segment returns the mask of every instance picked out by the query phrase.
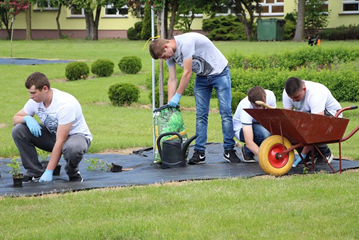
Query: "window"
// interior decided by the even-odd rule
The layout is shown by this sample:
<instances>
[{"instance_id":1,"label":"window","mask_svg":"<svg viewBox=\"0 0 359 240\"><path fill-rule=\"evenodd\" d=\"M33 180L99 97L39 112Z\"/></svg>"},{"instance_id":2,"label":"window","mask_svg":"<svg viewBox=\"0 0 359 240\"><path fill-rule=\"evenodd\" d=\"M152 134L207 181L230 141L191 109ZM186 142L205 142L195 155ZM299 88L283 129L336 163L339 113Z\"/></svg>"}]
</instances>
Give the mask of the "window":
<instances>
[{"instance_id":1,"label":"window","mask_svg":"<svg viewBox=\"0 0 359 240\"><path fill-rule=\"evenodd\" d=\"M105 12L105 17L128 17L128 9L127 5L124 5L121 9L117 9L115 8L113 3L111 3L107 5L104 10Z\"/></svg>"},{"instance_id":2,"label":"window","mask_svg":"<svg viewBox=\"0 0 359 240\"><path fill-rule=\"evenodd\" d=\"M36 7L37 9L48 10L58 10L58 4L57 2L53 2L50 0L45 1L47 2L42 3L36 2Z\"/></svg>"},{"instance_id":3,"label":"window","mask_svg":"<svg viewBox=\"0 0 359 240\"><path fill-rule=\"evenodd\" d=\"M349 0L343 0L343 13L359 13L359 1Z\"/></svg>"},{"instance_id":4,"label":"window","mask_svg":"<svg viewBox=\"0 0 359 240\"><path fill-rule=\"evenodd\" d=\"M70 10L70 17L85 17L85 13L83 8L79 9L77 9L73 7L71 7Z\"/></svg>"},{"instance_id":5,"label":"window","mask_svg":"<svg viewBox=\"0 0 359 240\"><path fill-rule=\"evenodd\" d=\"M260 1L261 11L261 15L264 16L283 16L284 14L284 0L262 0ZM257 13L256 15L258 15Z\"/></svg>"}]
</instances>

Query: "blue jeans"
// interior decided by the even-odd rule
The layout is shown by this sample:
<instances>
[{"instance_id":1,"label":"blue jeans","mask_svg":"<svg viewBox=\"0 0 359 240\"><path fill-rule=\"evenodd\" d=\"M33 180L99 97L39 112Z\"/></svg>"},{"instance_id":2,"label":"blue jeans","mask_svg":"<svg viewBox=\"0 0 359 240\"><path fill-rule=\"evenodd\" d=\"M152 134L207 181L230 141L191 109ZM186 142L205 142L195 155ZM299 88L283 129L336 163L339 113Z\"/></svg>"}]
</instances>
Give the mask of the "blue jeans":
<instances>
[{"instance_id":1,"label":"blue jeans","mask_svg":"<svg viewBox=\"0 0 359 240\"><path fill-rule=\"evenodd\" d=\"M258 145L256 146L260 146L263 141L270 136L271 136L270 132L266 130L263 126L258 123L254 123L252 124L253 134L253 141ZM244 150L246 155L251 157L254 155L244 144ZM240 139L238 139L242 142L245 142L243 131L243 129L241 129L240 132Z\"/></svg>"},{"instance_id":2,"label":"blue jeans","mask_svg":"<svg viewBox=\"0 0 359 240\"><path fill-rule=\"evenodd\" d=\"M236 142L233 139L234 135L232 118L231 105L231 78L230 73L228 65L221 74L208 76L196 76L194 87L194 91L196 106L196 133L198 136L195 143L194 149L204 153L205 149L205 145L207 140L208 116L211 96L213 88L215 88L217 95L219 103L219 109L222 121L223 144L224 150L229 150L233 148Z\"/></svg>"}]
</instances>

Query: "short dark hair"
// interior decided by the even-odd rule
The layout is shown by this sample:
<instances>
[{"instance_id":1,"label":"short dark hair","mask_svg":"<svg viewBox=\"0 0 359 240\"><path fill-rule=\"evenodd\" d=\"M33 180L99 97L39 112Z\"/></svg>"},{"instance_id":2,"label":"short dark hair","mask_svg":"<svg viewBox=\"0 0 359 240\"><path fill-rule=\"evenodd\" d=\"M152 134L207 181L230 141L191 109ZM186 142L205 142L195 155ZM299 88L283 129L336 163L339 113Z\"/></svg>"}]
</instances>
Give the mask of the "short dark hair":
<instances>
[{"instance_id":1,"label":"short dark hair","mask_svg":"<svg viewBox=\"0 0 359 240\"><path fill-rule=\"evenodd\" d=\"M164 45L168 43L169 41L170 40L159 38L152 41L149 46L149 50L151 55L153 59L157 59L165 52Z\"/></svg>"},{"instance_id":2,"label":"short dark hair","mask_svg":"<svg viewBox=\"0 0 359 240\"><path fill-rule=\"evenodd\" d=\"M263 87L257 86L254 87L248 90L247 97L248 95L248 99L252 104L256 102L257 101L265 101L266 97L266 93Z\"/></svg>"},{"instance_id":3,"label":"short dark hair","mask_svg":"<svg viewBox=\"0 0 359 240\"><path fill-rule=\"evenodd\" d=\"M28 89L29 89L33 86L35 86L35 88L41 91L45 85L46 86L50 89L50 83L48 79L45 74L38 72L34 72L28 77L25 83L25 87Z\"/></svg>"},{"instance_id":4,"label":"short dark hair","mask_svg":"<svg viewBox=\"0 0 359 240\"><path fill-rule=\"evenodd\" d=\"M288 96L293 96L301 89L303 85L303 81L299 78L295 77L291 77L287 79L285 83L285 90Z\"/></svg>"}]
</instances>

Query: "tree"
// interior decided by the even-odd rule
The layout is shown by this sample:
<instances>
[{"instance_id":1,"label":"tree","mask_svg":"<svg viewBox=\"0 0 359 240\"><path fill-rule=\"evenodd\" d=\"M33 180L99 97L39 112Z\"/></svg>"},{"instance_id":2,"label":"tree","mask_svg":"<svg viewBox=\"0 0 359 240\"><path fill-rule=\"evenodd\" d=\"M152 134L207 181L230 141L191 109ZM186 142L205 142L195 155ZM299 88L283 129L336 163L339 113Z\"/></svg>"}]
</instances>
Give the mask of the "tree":
<instances>
[{"instance_id":1,"label":"tree","mask_svg":"<svg viewBox=\"0 0 359 240\"><path fill-rule=\"evenodd\" d=\"M306 34L308 37L317 35L319 29L326 27L328 23L328 19L330 12L328 12L328 10L323 7L324 5L324 1L326 0L311 0L306 3L305 8L305 15L304 26Z\"/></svg>"},{"instance_id":2,"label":"tree","mask_svg":"<svg viewBox=\"0 0 359 240\"><path fill-rule=\"evenodd\" d=\"M305 4L306 0L298 0L298 5L297 20L296 29L294 37L292 41L295 42L301 42L303 41L304 33L304 28L305 10Z\"/></svg>"},{"instance_id":3,"label":"tree","mask_svg":"<svg viewBox=\"0 0 359 240\"><path fill-rule=\"evenodd\" d=\"M205 6L207 10L206 12L213 16L221 8L225 7L230 8L232 12L244 26L248 41L254 37L255 32L253 30L254 20L256 11L258 13L260 18L261 7L260 4L261 0L212 0L208 1L204 0L200 0L202 1L202 6Z\"/></svg>"},{"instance_id":4,"label":"tree","mask_svg":"<svg viewBox=\"0 0 359 240\"><path fill-rule=\"evenodd\" d=\"M12 30L15 19L15 16L21 12L22 11L24 11L31 6L31 2L30 4L27 0L4 0L2 1L0 0L0 16L1 20L5 26L9 39L12 39L12 33L11 28Z\"/></svg>"}]
</instances>

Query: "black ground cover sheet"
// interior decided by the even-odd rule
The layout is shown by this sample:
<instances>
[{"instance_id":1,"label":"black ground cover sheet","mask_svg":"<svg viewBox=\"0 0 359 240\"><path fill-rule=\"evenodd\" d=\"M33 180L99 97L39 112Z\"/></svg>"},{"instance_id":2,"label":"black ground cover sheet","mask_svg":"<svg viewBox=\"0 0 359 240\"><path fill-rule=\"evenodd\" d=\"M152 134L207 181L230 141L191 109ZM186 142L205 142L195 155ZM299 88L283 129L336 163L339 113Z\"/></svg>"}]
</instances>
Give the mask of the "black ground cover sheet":
<instances>
[{"instance_id":1,"label":"black ground cover sheet","mask_svg":"<svg viewBox=\"0 0 359 240\"><path fill-rule=\"evenodd\" d=\"M11 62L11 58L0 58L0 65L4 65L2 64L8 65L12 65L10 64L17 65L34 65L47 64L64 63L68 63L73 61L67 60L55 60L39 59L21 58L13 58Z\"/></svg>"},{"instance_id":2,"label":"black ground cover sheet","mask_svg":"<svg viewBox=\"0 0 359 240\"><path fill-rule=\"evenodd\" d=\"M43 183L35 182L23 183L23 187L17 188L13 187L12 175L8 173L11 169L6 164L10 163L11 159L0 159L0 196L35 196L45 194L85 190L109 187L120 187L171 182L177 182L189 180L202 180L219 179L240 177L245 178L257 176L265 174L260 167L258 163L246 163L230 164L223 159L223 148L221 143L209 143L206 149L206 163L199 165L186 165L186 167L166 169L160 168L158 164L153 163L153 153L152 148L144 149L137 151L129 155L105 154L85 154L84 159L80 164L80 172L84 179L84 182L69 182L68 178L62 166L60 175L54 177L52 182ZM126 171L115 172L99 170L91 171L86 170L89 164L85 159L90 159L95 158L120 165L125 169L134 169ZM359 161L342 160L342 170L359 168ZM332 172L328 165L324 162L320 162L315 165L316 171L323 171ZM293 169L287 174L303 174L303 169L304 165L300 165ZM339 169L339 161L335 158L332 162L333 167L337 172ZM190 146L189 156L192 156L194 146ZM65 161L61 157L60 163L64 167ZM241 157L241 152L238 148L237 151Z\"/></svg>"}]
</instances>

